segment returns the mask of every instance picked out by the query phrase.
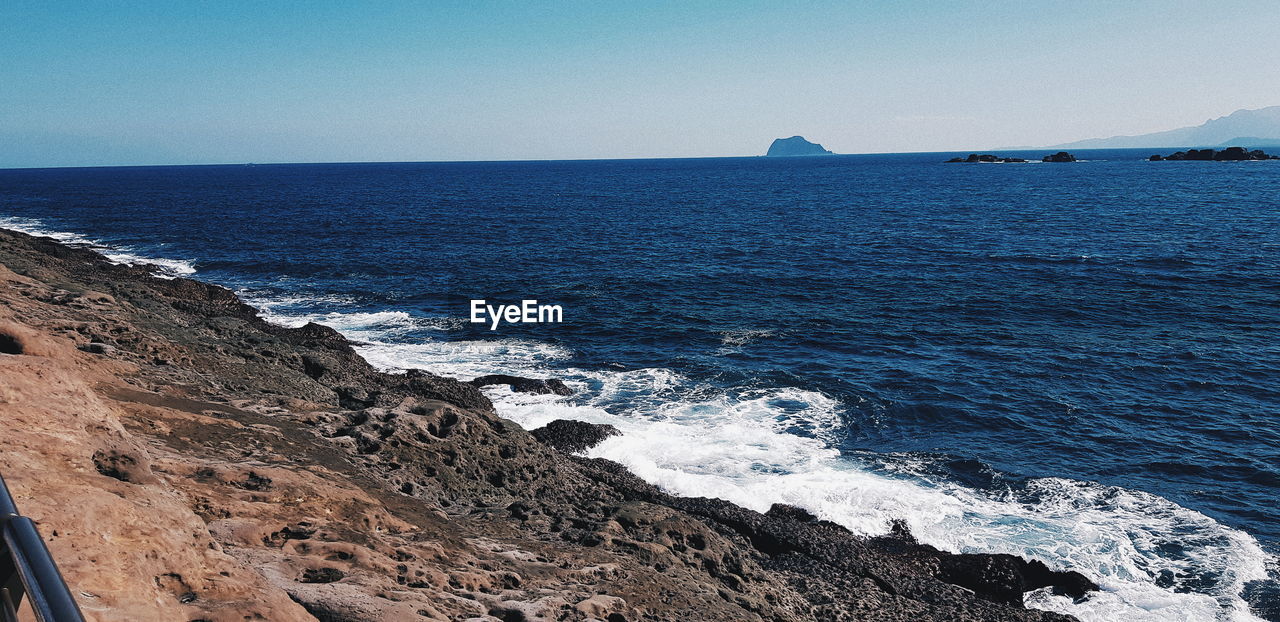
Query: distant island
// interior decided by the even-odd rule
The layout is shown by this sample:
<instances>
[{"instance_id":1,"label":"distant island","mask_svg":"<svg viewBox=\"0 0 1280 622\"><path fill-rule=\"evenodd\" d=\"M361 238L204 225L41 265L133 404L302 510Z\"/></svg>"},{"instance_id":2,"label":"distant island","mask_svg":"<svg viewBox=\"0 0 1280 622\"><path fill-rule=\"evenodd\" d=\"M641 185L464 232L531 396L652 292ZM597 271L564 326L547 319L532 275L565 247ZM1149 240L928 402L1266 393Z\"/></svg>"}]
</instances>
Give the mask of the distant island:
<instances>
[{"instance_id":1,"label":"distant island","mask_svg":"<svg viewBox=\"0 0 1280 622\"><path fill-rule=\"evenodd\" d=\"M1139 135L1089 139L1052 146L1050 148L1095 149L1161 147L1175 148L1196 147L1224 147L1244 144L1254 148L1280 145L1280 105L1248 110L1238 110L1226 116L1207 121L1201 125Z\"/></svg>"},{"instance_id":2,"label":"distant island","mask_svg":"<svg viewBox=\"0 0 1280 622\"><path fill-rule=\"evenodd\" d=\"M797 156L834 155L831 151L825 149L819 144L811 142L800 136L791 136L793 137L775 139L767 151L766 156L782 157Z\"/></svg>"}]
</instances>

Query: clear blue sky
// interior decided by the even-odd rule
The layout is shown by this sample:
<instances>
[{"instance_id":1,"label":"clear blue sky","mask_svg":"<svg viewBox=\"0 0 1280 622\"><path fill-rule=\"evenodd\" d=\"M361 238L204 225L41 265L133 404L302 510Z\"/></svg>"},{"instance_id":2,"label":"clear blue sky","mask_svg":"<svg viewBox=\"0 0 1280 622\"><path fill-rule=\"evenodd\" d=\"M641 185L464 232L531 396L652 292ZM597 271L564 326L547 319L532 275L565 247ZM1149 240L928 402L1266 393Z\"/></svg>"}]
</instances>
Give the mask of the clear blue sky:
<instances>
[{"instance_id":1,"label":"clear blue sky","mask_svg":"<svg viewBox=\"0 0 1280 622\"><path fill-rule=\"evenodd\" d=\"M0 166L234 162L505 159L752 155L762 153L772 138L800 134L842 153L966 149L1018 144L1044 144L1193 125L1238 109L1280 104L1280 71L1273 51L1280 28L1280 6L1270 3L1087 2L1083 3L619 2L107 2L6 2L0 3Z\"/></svg>"}]
</instances>

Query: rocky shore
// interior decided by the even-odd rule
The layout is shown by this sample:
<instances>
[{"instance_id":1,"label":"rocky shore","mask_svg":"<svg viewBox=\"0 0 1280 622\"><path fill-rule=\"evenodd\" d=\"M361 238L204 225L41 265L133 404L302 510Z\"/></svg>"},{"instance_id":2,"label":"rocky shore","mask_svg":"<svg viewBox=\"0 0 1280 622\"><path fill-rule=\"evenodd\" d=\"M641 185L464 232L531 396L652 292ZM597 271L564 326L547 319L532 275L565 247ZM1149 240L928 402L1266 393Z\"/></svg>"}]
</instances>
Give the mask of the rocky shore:
<instances>
[{"instance_id":1,"label":"rocky shore","mask_svg":"<svg viewBox=\"0 0 1280 622\"><path fill-rule=\"evenodd\" d=\"M292 329L269 324L225 288L190 280L157 278L145 268L117 265L88 250L0 229L0 409L7 426L0 467L23 512L36 522L88 619L101 621L416 620L535 621L1070 620L1067 616L1023 608L1023 592L1044 587L1080 599L1096 588L1086 577L1008 555L950 554L916 542L900 523L887 536L864 539L798 508L776 505L764 515L718 499L671 497L615 464L580 453L617 431L570 421L529 432L499 416L479 386L564 394L569 388L555 380L487 377L467 382L435 376L426 370L391 375L374 370L336 330L314 324Z\"/></svg>"}]
</instances>

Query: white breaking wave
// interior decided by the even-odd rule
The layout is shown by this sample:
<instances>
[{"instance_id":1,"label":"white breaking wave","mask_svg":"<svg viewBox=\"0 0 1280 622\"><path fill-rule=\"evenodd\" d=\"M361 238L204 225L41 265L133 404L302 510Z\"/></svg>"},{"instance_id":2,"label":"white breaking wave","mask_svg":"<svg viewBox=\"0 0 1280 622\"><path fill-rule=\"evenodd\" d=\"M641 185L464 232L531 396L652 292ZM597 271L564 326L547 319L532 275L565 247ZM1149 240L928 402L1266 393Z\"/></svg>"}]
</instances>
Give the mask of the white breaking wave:
<instances>
[{"instance_id":1,"label":"white breaking wave","mask_svg":"<svg viewBox=\"0 0 1280 622\"><path fill-rule=\"evenodd\" d=\"M500 413L530 430L560 418L613 425L623 432L587 452L623 464L640 477L677 495L719 497L762 512L775 502L796 505L863 535L886 534L890 520L904 519L920 541L954 552L1002 552L1037 558L1056 567L1079 570L1104 588L1079 604L1042 590L1027 595L1027 606L1071 614L1087 622L1256 620L1239 594L1245 582L1266 579L1269 557L1251 536L1222 525L1204 515L1148 493L1060 478L1031 479L1025 489L998 494L975 490L927 475L903 455L897 474L868 468L834 449L830 440L841 426L839 402L821 393L791 388L727 390L696 383L668 369L582 370L562 365L572 352L551 344L528 340L395 342L395 337L438 321L390 313L332 313L270 318L293 326L312 321L328 324L360 343L356 349L374 365L391 372L415 367L464 380L490 373L559 377L577 391L572 397L515 393L504 387L485 388ZM1205 594L1170 588L1195 582L1198 577L1213 577Z\"/></svg>"},{"instance_id":2,"label":"white breaking wave","mask_svg":"<svg viewBox=\"0 0 1280 622\"><path fill-rule=\"evenodd\" d=\"M1238 594L1246 581L1265 578L1267 556L1250 536L1221 525L1203 515L1147 493L1058 478L1033 479L1034 501L995 497L945 481L891 476L862 468L819 439L784 432L787 416L772 404L782 401L804 401L809 407L804 413L827 417L831 407L826 396L788 389L747 401L724 398L711 402L679 403L656 409L660 417L634 413L614 414L596 405L489 389L502 414L530 428L562 417L614 425L624 432L591 450L588 455L616 460L647 481L679 495L719 497L762 512L774 503L793 504L864 535L885 534L890 520L903 518L920 541L954 552L1003 552L1041 559L1054 566L1082 571L1105 589L1079 605L1046 592L1030 594L1028 606L1069 613L1087 621L1255 620ZM1215 595L1172 592L1155 584L1161 573L1184 578L1193 573L1222 575ZM1168 556L1161 546L1187 547L1181 559Z\"/></svg>"},{"instance_id":3,"label":"white breaking wave","mask_svg":"<svg viewBox=\"0 0 1280 622\"><path fill-rule=\"evenodd\" d=\"M420 344L391 342L387 340L419 330L447 331L461 328L466 320L459 318L422 318L398 311L376 312L335 312L296 314L281 311L280 307L295 307L307 299L299 298L261 301L248 298L249 303L259 308L261 317L283 326L300 327L311 321L334 328L356 343L358 352L374 366L384 370L401 371L411 368L425 369L441 375L466 379L493 373L507 373L514 365L521 368L539 367L569 356L569 351L551 345L521 340L435 341Z\"/></svg>"},{"instance_id":4,"label":"white breaking wave","mask_svg":"<svg viewBox=\"0 0 1280 622\"><path fill-rule=\"evenodd\" d=\"M67 245L92 249L113 262L128 265L148 265L157 267L156 276L164 278L184 277L195 273L196 269L191 262L183 260L151 257L136 254L135 250L128 247L119 247L107 245L93 239L76 233L53 230L37 219L17 217L0 217L0 227L18 231L31 235L51 238Z\"/></svg>"},{"instance_id":5,"label":"white breaking wave","mask_svg":"<svg viewBox=\"0 0 1280 622\"><path fill-rule=\"evenodd\" d=\"M248 303L256 307L264 319L285 326L298 327L310 322L327 325L358 341L364 341L363 337L374 339L405 334L411 331L424 330L447 331L462 328L467 321L461 318L443 317L426 318L413 316L402 311L357 312L296 313L291 310L301 307L348 305L355 303L353 298L329 295L284 297L262 297L248 290L241 290L236 293Z\"/></svg>"}]
</instances>

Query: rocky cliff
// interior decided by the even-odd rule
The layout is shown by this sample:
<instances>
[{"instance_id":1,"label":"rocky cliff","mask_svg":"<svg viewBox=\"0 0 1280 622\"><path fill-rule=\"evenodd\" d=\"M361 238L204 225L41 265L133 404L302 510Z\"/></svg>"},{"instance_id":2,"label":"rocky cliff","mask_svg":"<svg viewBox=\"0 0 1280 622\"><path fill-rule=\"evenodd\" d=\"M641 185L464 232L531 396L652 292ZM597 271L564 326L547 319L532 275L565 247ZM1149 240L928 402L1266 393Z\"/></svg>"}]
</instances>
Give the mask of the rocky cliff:
<instances>
[{"instance_id":1,"label":"rocky cliff","mask_svg":"<svg viewBox=\"0 0 1280 622\"><path fill-rule=\"evenodd\" d=\"M952 555L917 543L900 525L886 537L863 539L794 507L776 506L764 515L713 499L676 498L641 481L616 464L571 453L615 432L584 424L557 424L532 433L500 417L477 385L527 386L519 378L486 378L472 384L417 371L393 376L371 368L339 333L315 324L293 329L270 325L224 288L189 280L155 278L145 268L114 265L90 251L0 229L0 414L6 423L0 465L23 513L34 518L89 620L108 621L378 620L581 621L691 620L713 621L890 620L1067 620L1065 616L1022 608L1024 591L1045 587L1080 598L1095 587L1085 577L1006 555ZM536 382L528 386L557 392L559 384Z\"/></svg>"}]
</instances>

